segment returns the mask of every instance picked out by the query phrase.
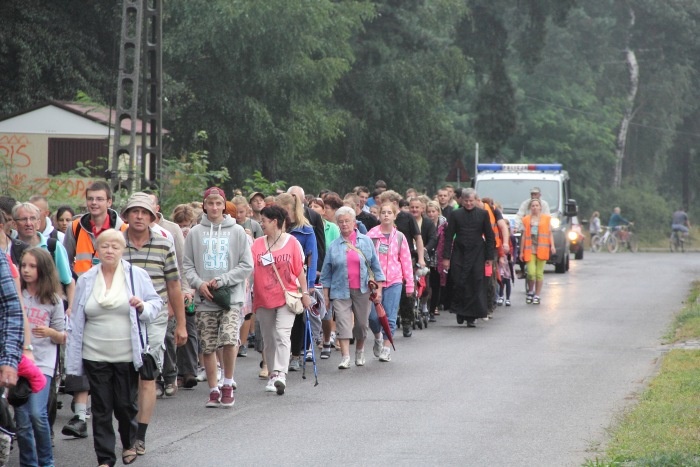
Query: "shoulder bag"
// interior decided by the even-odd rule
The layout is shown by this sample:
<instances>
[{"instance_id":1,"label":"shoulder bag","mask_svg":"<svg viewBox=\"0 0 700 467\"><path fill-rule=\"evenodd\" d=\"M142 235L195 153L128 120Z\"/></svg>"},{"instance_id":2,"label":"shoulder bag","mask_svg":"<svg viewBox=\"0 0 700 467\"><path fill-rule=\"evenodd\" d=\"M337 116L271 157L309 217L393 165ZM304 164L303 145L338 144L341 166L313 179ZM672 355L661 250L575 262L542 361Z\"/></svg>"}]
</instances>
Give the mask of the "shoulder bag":
<instances>
[{"instance_id":1,"label":"shoulder bag","mask_svg":"<svg viewBox=\"0 0 700 467\"><path fill-rule=\"evenodd\" d=\"M296 314L300 314L304 311L304 307L301 300L304 294L297 292L291 292L287 290L282 281L273 258L272 266L285 295L285 301L287 306L290 310Z\"/></svg>"}]
</instances>

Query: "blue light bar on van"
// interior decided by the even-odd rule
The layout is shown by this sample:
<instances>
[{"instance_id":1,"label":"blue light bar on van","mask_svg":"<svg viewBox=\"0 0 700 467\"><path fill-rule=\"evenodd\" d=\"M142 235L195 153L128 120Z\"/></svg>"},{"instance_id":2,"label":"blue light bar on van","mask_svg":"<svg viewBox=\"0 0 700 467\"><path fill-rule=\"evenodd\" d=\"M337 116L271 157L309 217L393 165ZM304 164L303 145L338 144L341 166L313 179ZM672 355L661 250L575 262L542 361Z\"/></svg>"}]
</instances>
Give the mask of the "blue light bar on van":
<instances>
[{"instance_id":1,"label":"blue light bar on van","mask_svg":"<svg viewBox=\"0 0 700 467\"><path fill-rule=\"evenodd\" d=\"M477 164L477 172L487 171L510 172L535 171L562 171L562 164L556 163L550 164Z\"/></svg>"}]
</instances>

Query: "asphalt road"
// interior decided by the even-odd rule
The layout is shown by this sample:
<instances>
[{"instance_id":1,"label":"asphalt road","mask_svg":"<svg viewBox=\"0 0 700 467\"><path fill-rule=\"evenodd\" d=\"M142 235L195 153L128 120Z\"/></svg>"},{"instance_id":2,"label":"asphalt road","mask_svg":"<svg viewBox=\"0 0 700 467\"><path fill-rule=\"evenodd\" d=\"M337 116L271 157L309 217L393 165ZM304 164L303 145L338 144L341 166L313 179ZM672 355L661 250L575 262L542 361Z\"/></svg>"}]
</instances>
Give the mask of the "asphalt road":
<instances>
[{"instance_id":1,"label":"asphalt road","mask_svg":"<svg viewBox=\"0 0 700 467\"><path fill-rule=\"evenodd\" d=\"M661 339L700 269L697 254L644 253L636 254L586 253L584 261L572 261L570 273L558 276L548 266L541 306L525 305L522 281L514 288L512 308L499 308L493 319L472 329L457 325L454 315L443 313L428 330L415 331L413 338L398 337L392 363L379 363L368 348L368 365L338 371L339 352L318 364L320 384L315 388L310 365L304 381L299 373L290 373L285 396L263 392L265 383L257 378L259 357L253 352L238 361L236 404L232 410L205 409L206 391L202 385L190 391L181 390L174 399L159 400L155 417L148 431L147 454L136 463L143 466L314 465L452 465L495 466L579 466L604 446L607 428L614 424L616 415L631 404L653 374L663 349ZM70 417L68 408L59 411L55 452L57 466L96 466L91 437L83 440L63 439L59 429Z\"/></svg>"}]
</instances>

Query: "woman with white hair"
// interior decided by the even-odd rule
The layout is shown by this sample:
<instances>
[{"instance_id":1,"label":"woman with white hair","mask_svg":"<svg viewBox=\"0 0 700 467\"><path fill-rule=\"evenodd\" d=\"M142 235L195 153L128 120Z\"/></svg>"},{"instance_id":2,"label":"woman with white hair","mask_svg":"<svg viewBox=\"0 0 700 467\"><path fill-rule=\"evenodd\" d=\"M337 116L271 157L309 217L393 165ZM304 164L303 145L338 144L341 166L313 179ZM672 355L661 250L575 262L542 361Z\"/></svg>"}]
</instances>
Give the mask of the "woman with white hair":
<instances>
[{"instance_id":1,"label":"woman with white hair","mask_svg":"<svg viewBox=\"0 0 700 467\"><path fill-rule=\"evenodd\" d=\"M378 283L377 300L381 301L381 292L385 276L380 266L378 256L371 240L356 229L355 212L352 208L343 205L336 212L334 217L342 235L328 246L322 270L321 277L326 303L331 300L336 319L337 335L342 355L339 369L350 369L350 338L355 337L355 366L365 365L364 345L367 334L371 304L369 300L370 290L367 282L372 278Z\"/></svg>"}]
</instances>

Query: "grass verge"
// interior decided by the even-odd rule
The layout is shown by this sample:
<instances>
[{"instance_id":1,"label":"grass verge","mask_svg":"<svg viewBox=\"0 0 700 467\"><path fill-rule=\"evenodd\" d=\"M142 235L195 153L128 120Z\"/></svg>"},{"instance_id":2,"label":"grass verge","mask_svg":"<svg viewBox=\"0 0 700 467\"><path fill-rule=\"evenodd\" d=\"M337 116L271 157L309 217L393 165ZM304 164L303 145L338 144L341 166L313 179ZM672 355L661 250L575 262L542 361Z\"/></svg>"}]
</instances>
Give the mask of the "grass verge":
<instances>
[{"instance_id":1,"label":"grass verge","mask_svg":"<svg viewBox=\"0 0 700 467\"><path fill-rule=\"evenodd\" d=\"M620 423L612 431L604 458L587 461L584 465L590 467L700 466L700 348L690 349L677 348L669 351L663 358L659 371L640 398L638 404L621 417ZM679 343L696 340L700 342L700 282L694 282L685 306L677 316L671 329L665 337L668 343Z\"/></svg>"}]
</instances>

